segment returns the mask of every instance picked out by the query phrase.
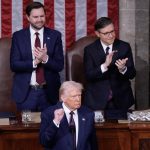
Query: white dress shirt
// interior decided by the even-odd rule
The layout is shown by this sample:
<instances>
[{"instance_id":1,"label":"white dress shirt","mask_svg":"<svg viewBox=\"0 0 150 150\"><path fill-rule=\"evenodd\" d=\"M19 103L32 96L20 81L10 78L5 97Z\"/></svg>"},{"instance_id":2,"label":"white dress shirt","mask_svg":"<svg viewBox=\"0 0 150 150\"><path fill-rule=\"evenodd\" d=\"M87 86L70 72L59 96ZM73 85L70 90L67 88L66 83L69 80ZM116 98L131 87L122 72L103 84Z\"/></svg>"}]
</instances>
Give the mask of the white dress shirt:
<instances>
[{"instance_id":1,"label":"white dress shirt","mask_svg":"<svg viewBox=\"0 0 150 150\"><path fill-rule=\"evenodd\" d=\"M109 45L105 45L101 40L101 43L105 53L106 53L106 48L109 47L109 49L108 53L111 53L112 52L113 44ZM103 65L105 64L101 64L101 66L100 66L103 74L105 72L109 69ZM125 74L126 70L127 72L127 67L124 67L126 68L122 71L120 71L120 73Z\"/></svg>"},{"instance_id":2,"label":"white dress shirt","mask_svg":"<svg viewBox=\"0 0 150 150\"><path fill-rule=\"evenodd\" d=\"M78 134L79 128L78 123L79 125L78 120L78 114L77 110L72 111L74 112L73 118L75 122L76 130L76 145L77 147L78 138ZM70 118L70 112L71 112L69 108L63 103L62 104L63 108L67 118L69 124Z\"/></svg>"},{"instance_id":3,"label":"white dress shirt","mask_svg":"<svg viewBox=\"0 0 150 150\"><path fill-rule=\"evenodd\" d=\"M34 58L33 52L35 45L35 41L36 35L34 34L38 31L33 30L31 26L30 26L29 30L30 28L30 34L31 44L32 54L33 62L33 66L34 68L38 67L34 65L34 61L35 57ZM38 85L38 83L36 81L36 73L35 69L32 73L31 78L30 85ZM41 48L43 48L43 36L44 28L40 28L42 29L38 30L40 40L41 44Z\"/></svg>"}]
</instances>

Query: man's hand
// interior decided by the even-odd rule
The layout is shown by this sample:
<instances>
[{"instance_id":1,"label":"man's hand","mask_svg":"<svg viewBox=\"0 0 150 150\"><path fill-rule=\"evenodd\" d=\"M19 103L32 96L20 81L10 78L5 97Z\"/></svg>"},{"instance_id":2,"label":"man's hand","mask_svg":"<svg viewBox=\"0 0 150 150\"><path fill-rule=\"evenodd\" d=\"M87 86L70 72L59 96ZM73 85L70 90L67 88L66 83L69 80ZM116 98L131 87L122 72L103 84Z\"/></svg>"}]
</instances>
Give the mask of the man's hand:
<instances>
[{"instance_id":1,"label":"man's hand","mask_svg":"<svg viewBox=\"0 0 150 150\"><path fill-rule=\"evenodd\" d=\"M64 115L64 111L61 107L61 109L56 109L54 112L54 121L58 124L60 124L60 122L62 119Z\"/></svg>"},{"instance_id":2,"label":"man's hand","mask_svg":"<svg viewBox=\"0 0 150 150\"><path fill-rule=\"evenodd\" d=\"M114 55L115 51L113 51L107 55L106 58L104 65L106 68L111 64L113 55Z\"/></svg>"},{"instance_id":3,"label":"man's hand","mask_svg":"<svg viewBox=\"0 0 150 150\"><path fill-rule=\"evenodd\" d=\"M120 59L116 60L115 65L117 66L119 71L121 72L125 70L126 66L125 66L128 59L129 58L124 58L126 59Z\"/></svg>"},{"instance_id":4,"label":"man's hand","mask_svg":"<svg viewBox=\"0 0 150 150\"><path fill-rule=\"evenodd\" d=\"M39 59L35 58L34 63L35 66L39 64L41 61Z\"/></svg>"},{"instance_id":5,"label":"man's hand","mask_svg":"<svg viewBox=\"0 0 150 150\"><path fill-rule=\"evenodd\" d=\"M37 58L40 62L44 61L42 62L46 62L46 61L48 57L47 52L47 48L45 43L43 48L37 47L38 48L34 48L34 52L33 53L36 59Z\"/></svg>"}]
</instances>

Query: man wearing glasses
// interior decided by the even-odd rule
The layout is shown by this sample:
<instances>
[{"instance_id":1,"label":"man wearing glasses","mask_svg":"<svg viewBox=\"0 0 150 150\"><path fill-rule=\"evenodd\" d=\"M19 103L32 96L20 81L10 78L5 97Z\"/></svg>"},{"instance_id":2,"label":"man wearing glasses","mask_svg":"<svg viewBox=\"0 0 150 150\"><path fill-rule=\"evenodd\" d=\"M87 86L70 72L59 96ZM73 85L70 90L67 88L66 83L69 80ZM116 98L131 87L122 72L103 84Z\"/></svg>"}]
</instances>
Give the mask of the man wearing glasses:
<instances>
[{"instance_id":1,"label":"man wearing glasses","mask_svg":"<svg viewBox=\"0 0 150 150\"><path fill-rule=\"evenodd\" d=\"M85 76L87 81L87 85L85 91L84 99L84 103L91 108L95 110L105 110L106 114L105 114L107 118L125 118L126 111L134 104L134 98L131 86L130 80L134 78L136 74L136 72L133 60L132 51L129 43L116 39L114 25L111 19L107 17L101 17L96 21L95 26L95 34L97 35L98 39L94 42L86 47L85 46L84 53L84 62Z\"/></svg>"}]
</instances>

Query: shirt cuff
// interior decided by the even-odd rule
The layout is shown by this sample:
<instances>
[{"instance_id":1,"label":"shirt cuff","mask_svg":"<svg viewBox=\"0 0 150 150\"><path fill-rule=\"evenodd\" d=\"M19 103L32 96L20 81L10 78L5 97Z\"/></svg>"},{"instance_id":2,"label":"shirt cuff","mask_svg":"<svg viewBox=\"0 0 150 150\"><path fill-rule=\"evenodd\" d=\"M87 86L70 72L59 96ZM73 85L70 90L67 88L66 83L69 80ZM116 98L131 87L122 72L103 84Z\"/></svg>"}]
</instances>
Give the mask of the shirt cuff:
<instances>
[{"instance_id":1,"label":"shirt cuff","mask_svg":"<svg viewBox=\"0 0 150 150\"><path fill-rule=\"evenodd\" d=\"M32 63L33 63L33 68L37 68L37 65L34 64L34 59Z\"/></svg>"},{"instance_id":2,"label":"shirt cuff","mask_svg":"<svg viewBox=\"0 0 150 150\"><path fill-rule=\"evenodd\" d=\"M57 127L59 128L59 124L57 123L53 120L53 122L56 126Z\"/></svg>"},{"instance_id":3,"label":"shirt cuff","mask_svg":"<svg viewBox=\"0 0 150 150\"><path fill-rule=\"evenodd\" d=\"M108 69L103 63L100 67L101 67L102 73L106 72Z\"/></svg>"},{"instance_id":4,"label":"shirt cuff","mask_svg":"<svg viewBox=\"0 0 150 150\"><path fill-rule=\"evenodd\" d=\"M127 72L127 67L125 65L125 68L118 72L122 73L120 74L125 74L126 70Z\"/></svg>"},{"instance_id":5,"label":"shirt cuff","mask_svg":"<svg viewBox=\"0 0 150 150\"><path fill-rule=\"evenodd\" d=\"M46 64L48 62L49 56L47 54L47 58L46 61L42 61L43 64Z\"/></svg>"}]
</instances>

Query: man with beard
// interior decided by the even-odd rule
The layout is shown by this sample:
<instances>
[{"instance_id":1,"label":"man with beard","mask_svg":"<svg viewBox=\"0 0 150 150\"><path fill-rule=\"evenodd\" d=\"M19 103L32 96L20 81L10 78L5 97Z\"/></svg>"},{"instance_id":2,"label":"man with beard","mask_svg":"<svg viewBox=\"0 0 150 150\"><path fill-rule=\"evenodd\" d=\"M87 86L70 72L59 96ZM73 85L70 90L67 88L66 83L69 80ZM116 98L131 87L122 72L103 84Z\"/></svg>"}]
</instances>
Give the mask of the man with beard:
<instances>
[{"instance_id":1,"label":"man with beard","mask_svg":"<svg viewBox=\"0 0 150 150\"><path fill-rule=\"evenodd\" d=\"M13 34L12 41L10 57L10 65L11 69L14 73L13 84L12 96L15 101L17 105L17 110L21 110L42 111L50 105L56 104L59 98L58 93L60 85L60 79L59 72L63 69L64 65L64 60L62 44L61 36L60 32L48 28L44 26L46 21L46 16L44 6L39 2L33 2L26 7L26 17L30 24L29 27L16 32Z\"/></svg>"}]
</instances>

